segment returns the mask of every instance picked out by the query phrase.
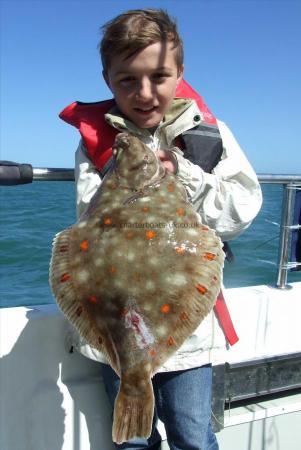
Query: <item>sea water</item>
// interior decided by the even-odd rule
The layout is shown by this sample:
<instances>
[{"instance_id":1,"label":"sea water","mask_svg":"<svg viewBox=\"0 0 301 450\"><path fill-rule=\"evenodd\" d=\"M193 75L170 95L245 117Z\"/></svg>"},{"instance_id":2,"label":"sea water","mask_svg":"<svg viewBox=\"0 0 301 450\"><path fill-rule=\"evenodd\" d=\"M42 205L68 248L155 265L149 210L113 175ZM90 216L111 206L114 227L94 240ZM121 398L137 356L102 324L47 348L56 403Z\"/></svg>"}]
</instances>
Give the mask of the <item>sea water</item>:
<instances>
[{"instance_id":1,"label":"sea water","mask_svg":"<svg viewBox=\"0 0 301 450\"><path fill-rule=\"evenodd\" d=\"M51 255L52 241L55 234L76 222L75 205L74 182L35 182L29 185L0 187L1 214L0 237L1 258L0 267L0 307L10 307L54 303L48 282L49 263ZM259 214L250 227L230 243L234 258L233 262L225 264L224 281L226 287L235 287L264 284L275 285L277 268L279 234L281 217L282 186L276 185L263 185L263 206ZM290 272L287 281L296 281L301 279L301 272Z\"/></svg>"}]
</instances>

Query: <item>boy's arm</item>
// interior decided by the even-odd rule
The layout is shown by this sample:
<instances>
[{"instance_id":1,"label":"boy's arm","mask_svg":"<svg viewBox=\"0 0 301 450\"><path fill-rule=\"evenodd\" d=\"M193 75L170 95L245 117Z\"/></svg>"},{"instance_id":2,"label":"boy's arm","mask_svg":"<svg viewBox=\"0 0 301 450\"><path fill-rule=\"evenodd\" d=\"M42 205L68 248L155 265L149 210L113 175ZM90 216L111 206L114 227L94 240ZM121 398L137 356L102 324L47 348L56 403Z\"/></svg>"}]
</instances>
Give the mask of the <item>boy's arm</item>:
<instances>
[{"instance_id":1,"label":"boy's arm","mask_svg":"<svg viewBox=\"0 0 301 450\"><path fill-rule=\"evenodd\" d=\"M75 154L75 177L76 195L76 199L77 217L79 218L86 210L89 205L91 199L100 185L101 183L101 177L99 172L88 157L86 150L81 140Z\"/></svg>"},{"instance_id":2,"label":"boy's arm","mask_svg":"<svg viewBox=\"0 0 301 450\"><path fill-rule=\"evenodd\" d=\"M178 170L177 175L186 187L190 200L200 215L204 223L216 230L223 240L228 240L235 237L248 227L259 211L262 203L262 197L260 185L255 173L229 128L222 122L218 122L219 129L221 134L224 149L222 159L210 174L205 172L198 166L192 163L176 152L178 163Z\"/></svg>"}]
</instances>

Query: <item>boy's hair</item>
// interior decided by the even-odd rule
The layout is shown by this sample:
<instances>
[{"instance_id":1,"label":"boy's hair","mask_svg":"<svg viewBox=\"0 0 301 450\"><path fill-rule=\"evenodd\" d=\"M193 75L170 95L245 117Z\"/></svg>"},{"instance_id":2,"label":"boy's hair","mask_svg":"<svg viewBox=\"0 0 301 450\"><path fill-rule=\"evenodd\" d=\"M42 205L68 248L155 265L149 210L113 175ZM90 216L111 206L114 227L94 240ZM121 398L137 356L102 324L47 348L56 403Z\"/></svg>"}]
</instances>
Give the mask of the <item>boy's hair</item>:
<instances>
[{"instance_id":1,"label":"boy's hair","mask_svg":"<svg viewBox=\"0 0 301 450\"><path fill-rule=\"evenodd\" d=\"M128 11L119 15L102 26L103 37L99 45L100 52L104 73L109 69L112 58L118 55L124 54L126 59L133 55L138 51L143 49L149 45L159 41L166 42L172 42L173 46L176 50L176 59L177 67L180 68L183 63L183 44L178 32L175 20L170 17L167 12L162 9L138 9Z\"/></svg>"}]
</instances>

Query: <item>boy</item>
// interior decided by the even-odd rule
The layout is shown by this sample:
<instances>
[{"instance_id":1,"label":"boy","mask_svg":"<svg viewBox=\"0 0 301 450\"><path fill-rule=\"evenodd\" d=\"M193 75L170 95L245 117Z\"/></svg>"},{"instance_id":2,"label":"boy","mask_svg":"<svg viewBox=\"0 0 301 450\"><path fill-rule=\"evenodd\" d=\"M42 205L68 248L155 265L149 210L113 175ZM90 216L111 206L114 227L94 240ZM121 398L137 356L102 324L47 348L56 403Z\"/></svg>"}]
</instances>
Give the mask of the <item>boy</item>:
<instances>
[{"instance_id":1,"label":"boy","mask_svg":"<svg viewBox=\"0 0 301 450\"><path fill-rule=\"evenodd\" d=\"M99 103L98 118L94 113L84 120L77 115L86 114L87 109L78 104L62 112L61 117L79 128L83 137L76 154L77 211L79 216L85 211L93 195L99 186L110 161L105 161L104 156L113 142L116 131L128 131L136 135L157 153L166 169L177 175L187 190L189 198L205 224L216 230L223 240L233 238L247 227L259 211L261 204L261 191L255 174L228 128L221 122L216 122L205 107L201 111L196 102L187 98L174 98L183 78L183 48L176 26L167 13L161 10L133 10L120 15L104 26L104 35L100 45L104 79L114 96L114 101ZM164 422L170 450L217 450L218 445L210 424L211 410L211 375L212 352L224 348L225 342L217 321L212 312L195 332L153 378L156 407L155 418L159 417ZM119 384L118 378L99 353L75 337L73 343L85 355L102 362L102 370L105 387L113 407ZM150 439L136 439L115 447L125 449L160 449L161 438L154 424ZM100 139L111 144L101 147Z\"/></svg>"}]
</instances>

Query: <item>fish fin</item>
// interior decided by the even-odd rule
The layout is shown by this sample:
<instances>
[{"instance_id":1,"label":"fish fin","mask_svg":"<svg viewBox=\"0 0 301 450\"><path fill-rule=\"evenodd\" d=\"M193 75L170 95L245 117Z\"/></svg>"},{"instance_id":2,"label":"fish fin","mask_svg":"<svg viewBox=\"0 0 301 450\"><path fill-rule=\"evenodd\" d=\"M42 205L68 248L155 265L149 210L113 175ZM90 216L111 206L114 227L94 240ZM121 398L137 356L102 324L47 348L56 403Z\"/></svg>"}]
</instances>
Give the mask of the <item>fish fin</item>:
<instances>
[{"instance_id":1,"label":"fish fin","mask_svg":"<svg viewBox=\"0 0 301 450\"><path fill-rule=\"evenodd\" d=\"M90 328L89 323L86 319L86 312L83 308L77 297L77 293L73 283L73 274L70 265L70 230L66 229L56 235L53 242L52 256L50 264L50 269L49 280L51 289L58 305L67 318L75 327L80 334L86 338L86 334L88 333Z\"/></svg>"},{"instance_id":2,"label":"fish fin","mask_svg":"<svg viewBox=\"0 0 301 450\"><path fill-rule=\"evenodd\" d=\"M154 395L150 377L145 383L141 392L135 392L135 395L128 393L124 382L121 381L120 389L115 401L113 426L112 433L112 438L115 443L120 444L135 437L143 438L147 438L151 435L154 411Z\"/></svg>"},{"instance_id":3,"label":"fish fin","mask_svg":"<svg viewBox=\"0 0 301 450\"><path fill-rule=\"evenodd\" d=\"M50 264L49 282L57 303L59 307L66 317L90 346L103 353L103 354L118 375L119 373L119 361L111 341L107 337L106 330L98 328L94 325L88 312L78 297L77 291L73 284L73 272L70 266L70 259L73 255L70 255L70 235L71 229L69 228L57 234L53 241L52 257Z\"/></svg>"},{"instance_id":4,"label":"fish fin","mask_svg":"<svg viewBox=\"0 0 301 450\"><path fill-rule=\"evenodd\" d=\"M177 314L169 333L165 335L164 339L159 335L157 335L155 330L155 338L159 343L160 349L157 354L153 359L152 366L153 373L156 373L161 366L183 345L188 336L191 336L208 314L212 311L219 293L221 283L224 256L220 249L210 263L210 269L206 260L197 265L196 272L192 278L189 286L185 286L185 290L177 292L178 297L172 301L166 295L166 305L171 304L177 305ZM159 329L163 324L159 323ZM165 303L164 299L161 303ZM208 252L209 256L212 253Z\"/></svg>"}]
</instances>

